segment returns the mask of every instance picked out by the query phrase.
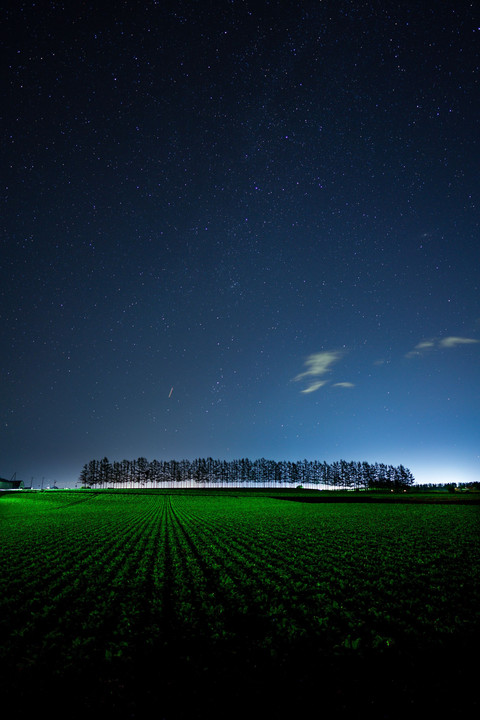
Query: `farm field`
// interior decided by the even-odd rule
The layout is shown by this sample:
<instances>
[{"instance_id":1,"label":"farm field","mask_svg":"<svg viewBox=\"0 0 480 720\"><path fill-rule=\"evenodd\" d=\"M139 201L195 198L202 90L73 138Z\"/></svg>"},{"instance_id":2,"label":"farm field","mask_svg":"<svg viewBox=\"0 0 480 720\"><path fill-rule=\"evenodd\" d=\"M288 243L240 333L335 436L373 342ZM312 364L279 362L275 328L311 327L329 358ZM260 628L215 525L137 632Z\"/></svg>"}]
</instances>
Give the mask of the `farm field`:
<instances>
[{"instance_id":1,"label":"farm field","mask_svg":"<svg viewBox=\"0 0 480 720\"><path fill-rule=\"evenodd\" d=\"M354 711L368 710L370 718L419 717L449 708L458 717L470 717L475 711L479 672L468 655L477 654L480 637L480 518L478 504L404 502L304 502L312 493L166 491L70 491L4 493L0 498L0 693L9 718L30 716L46 709L50 717L183 718L254 716L306 717L313 700L315 717L350 717Z\"/></svg>"}]
</instances>

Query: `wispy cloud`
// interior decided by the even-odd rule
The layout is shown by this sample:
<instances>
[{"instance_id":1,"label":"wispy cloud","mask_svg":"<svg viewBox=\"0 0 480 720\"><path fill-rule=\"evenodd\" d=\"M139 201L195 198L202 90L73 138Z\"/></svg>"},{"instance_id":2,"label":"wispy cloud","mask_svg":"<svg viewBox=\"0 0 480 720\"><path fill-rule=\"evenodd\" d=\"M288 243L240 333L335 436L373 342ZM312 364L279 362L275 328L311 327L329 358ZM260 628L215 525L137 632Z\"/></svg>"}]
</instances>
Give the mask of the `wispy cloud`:
<instances>
[{"instance_id":1,"label":"wispy cloud","mask_svg":"<svg viewBox=\"0 0 480 720\"><path fill-rule=\"evenodd\" d=\"M436 343L432 340L425 340L420 342L410 351L404 356L408 358L419 356L425 352L434 348Z\"/></svg>"},{"instance_id":2,"label":"wispy cloud","mask_svg":"<svg viewBox=\"0 0 480 720\"><path fill-rule=\"evenodd\" d=\"M412 350L405 354L405 358L409 358L421 356L424 352L440 348L453 348L462 345L480 343L478 339L454 336L449 336L444 338L438 339L424 340L418 343Z\"/></svg>"},{"instance_id":3,"label":"wispy cloud","mask_svg":"<svg viewBox=\"0 0 480 720\"><path fill-rule=\"evenodd\" d=\"M442 339L439 342L440 347L450 348L455 347L458 345L471 344L475 344L480 342L478 339L461 337L450 336Z\"/></svg>"},{"instance_id":4,"label":"wispy cloud","mask_svg":"<svg viewBox=\"0 0 480 720\"><path fill-rule=\"evenodd\" d=\"M306 359L305 364L308 369L294 378L295 382L309 376L319 376L329 371L332 364L340 359L341 353L337 351L323 351L325 352L316 353L311 355Z\"/></svg>"},{"instance_id":5,"label":"wispy cloud","mask_svg":"<svg viewBox=\"0 0 480 720\"><path fill-rule=\"evenodd\" d=\"M310 393L315 391L321 387L326 384L326 381L317 381L308 386L307 388L301 391L304 394Z\"/></svg>"},{"instance_id":6,"label":"wispy cloud","mask_svg":"<svg viewBox=\"0 0 480 720\"><path fill-rule=\"evenodd\" d=\"M331 371L332 365L342 357L343 353L339 351L325 351L323 352L315 353L307 357L305 362L306 370L293 378L295 382L307 379L309 380L307 387L301 391L304 394L312 393L329 382L325 379L318 379ZM352 383L335 383L336 386L351 387Z\"/></svg>"},{"instance_id":7,"label":"wispy cloud","mask_svg":"<svg viewBox=\"0 0 480 720\"><path fill-rule=\"evenodd\" d=\"M311 354L304 361L304 370L291 379L295 382L303 381L304 388L299 391L303 394L311 394L323 387L350 389L355 387L354 383L347 381L340 381L336 382L334 377L330 377L335 365L345 355L345 351L339 350L331 350ZM480 344L480 339L460 336L448 336L427 338L420 341L408 352L403 357L408 358L420 357L444 350L449 350L464 346ZM379 358L372 363L377 366L390 364L393 360L389 359Z\"/></svg>"}]
</instances>

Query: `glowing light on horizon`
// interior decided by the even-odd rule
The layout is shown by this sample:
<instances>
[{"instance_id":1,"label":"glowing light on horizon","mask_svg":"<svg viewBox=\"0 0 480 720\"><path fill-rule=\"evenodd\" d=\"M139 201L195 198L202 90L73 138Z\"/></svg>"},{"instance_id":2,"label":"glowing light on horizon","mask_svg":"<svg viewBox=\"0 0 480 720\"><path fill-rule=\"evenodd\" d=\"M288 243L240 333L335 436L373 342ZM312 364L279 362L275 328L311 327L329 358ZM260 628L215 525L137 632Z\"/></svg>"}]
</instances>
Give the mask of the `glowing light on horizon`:
<instances>
[{"instance_id":1,"label":"glowing light on horizon","mask_svg":"<svg viewBox=\"0 0 480 720\"><path fill-rule=\"evenodd\" d=\"M452 483L459 484L476 482L480 481L479 475L473 469L457 466L453 463L448 465L441 465L435 466L430 464L426 465L418 464L415 469L415 464L412 464L412 471L414 475L416 484L443 484Z\"/></svg>"}]
</instances>

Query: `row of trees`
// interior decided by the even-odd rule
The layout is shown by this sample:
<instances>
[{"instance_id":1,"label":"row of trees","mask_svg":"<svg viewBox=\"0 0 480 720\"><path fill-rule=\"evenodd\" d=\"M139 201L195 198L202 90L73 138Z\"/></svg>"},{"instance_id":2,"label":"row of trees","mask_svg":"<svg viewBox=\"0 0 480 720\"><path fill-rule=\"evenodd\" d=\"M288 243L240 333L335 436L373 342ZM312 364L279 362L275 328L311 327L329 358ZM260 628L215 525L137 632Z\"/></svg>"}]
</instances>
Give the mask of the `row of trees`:
<instances>
[{"instance_id":1,"label":"row of trees","mask_svg":"<svg viewBox=\"0 0 480 720\"><path fill-rule=\"evenodd\" d=\"M324 486L333 488L364 489L385 489L402 490L414 484L413 474L402 465L397 467L380 463L357 462L341 460L329 463L316 460L288 461L274 461L263 458L252 461L246 458L227 461L209 457L190 460L149 461L143 457L134 460L110 461L106 457L101 460L92 460L83 466L79 479L83 487L136 487L197 486L212 484L222 487L256 486L260 487L308 485Z\"/></svg>"}]
</instances>

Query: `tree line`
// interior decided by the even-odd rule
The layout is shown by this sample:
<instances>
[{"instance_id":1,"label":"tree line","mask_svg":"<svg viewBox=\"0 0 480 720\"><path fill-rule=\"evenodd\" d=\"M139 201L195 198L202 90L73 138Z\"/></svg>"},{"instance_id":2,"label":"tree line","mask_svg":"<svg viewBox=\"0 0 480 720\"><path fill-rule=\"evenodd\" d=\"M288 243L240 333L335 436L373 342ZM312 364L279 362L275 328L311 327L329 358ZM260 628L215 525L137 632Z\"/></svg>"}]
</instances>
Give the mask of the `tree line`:
<instances>
[{"instance_id":1,"label":"tree line","mask_svg":"<svg viewBox=\"0 0 480 720\"><path fill-rule=\"evenodd\" d=\"M396 467L385 464L339 460L329 463L316 460L278 461L261 458L253 461L246 458L227 461L209 457L189 460L148 461L144 456L134 460L110 461L105 457L101 460L92 460L83 466L79 479L83 487L131 487L194 486L209 485L241 487L255 486L259 487L311 485L327 486L333 489L353 489L357 490L378 489L403 490L415 483L411 471L402 465Z\"/></svg>"}]
</instances>

